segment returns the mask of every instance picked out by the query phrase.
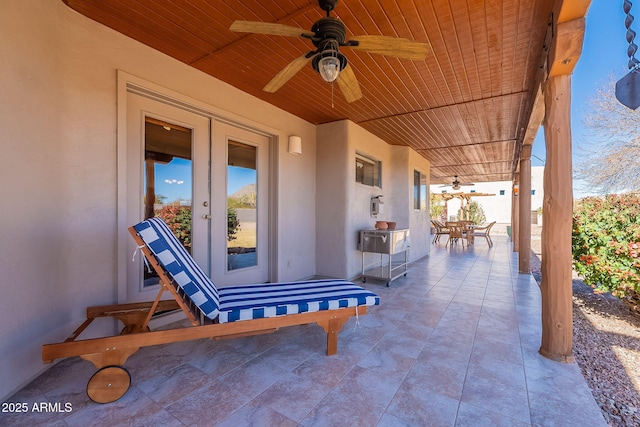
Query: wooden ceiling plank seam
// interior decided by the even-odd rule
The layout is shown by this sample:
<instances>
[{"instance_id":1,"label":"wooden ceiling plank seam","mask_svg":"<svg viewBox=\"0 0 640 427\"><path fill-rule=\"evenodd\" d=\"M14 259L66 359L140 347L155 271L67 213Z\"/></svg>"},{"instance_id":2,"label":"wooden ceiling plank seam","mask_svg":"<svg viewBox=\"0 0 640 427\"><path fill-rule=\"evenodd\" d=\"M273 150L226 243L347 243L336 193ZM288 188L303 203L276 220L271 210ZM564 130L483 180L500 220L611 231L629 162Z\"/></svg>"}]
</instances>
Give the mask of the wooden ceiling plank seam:
<instances>
[{"instance_id":1,"label":"wooden ceiling plank seam","mask_svg":"<svg viewBox=\"0 0 640 427\"><path fill-rule=\"evenodd\" d=\"M429 144L433 144L433 140L431 136L433 134L433 130L423 115L417 115L416 118L417 123L420 130L420 137L419 141L415 144L416 148L428 146L432 146Z\"/></svg>"},{"instance_id":2,"label":"wooden ceiling plank seam","mask_svg":"<svg viewBox=\"0 0 640 427\"><path fill-rule=\"evenodd\" d=\"M482 111L478 111L475 103L474 103L460 105L458 108L460 112L464 119L464 124L465 132L468 136L467 139L471 142L475 142L484 139L482 133L482 129L479 125L479 119L485 113Z\"/></svg>"},{"instance_id":3,"label":"wooden ceiling plank seam","mask_svg":"<svg viewBox=\"0 0 640 427\"><path fill-rule=\"evenodd\" d=\"M438 118L440 125L438 128L443 130L443 141L446 141L446 145L466 145L471 142L470 137L465 128L465 119L462 114L459 106L450 108L448 112L443 110L435 112Z\"/></svg>"},{"instance_id":4,"label":"wooden ceiling plank seam","mask_svg":"<svg viewBox=\"0 0 640 427\"><path fill-rule=\"evenodd\" d=\"M177 24L189 29L192 33L210 45L215 47L219 44L215 41L222 40L228 40L232 39L233 35L229 33L227 27L225 31L221 31L219 18L212 22L212 16L219 16L219 10L211 5L207 2L200 1L196 2L182 0L179 5L174 2L163 7L164 1L153 0L149 0L149 3L153 2L157 8L162 10L162 14L175 16ZM177 6L183 13L188 14L188 19L182 19L179 14L175 12ZM229 24L234 20L227 14L222 15L228 19Z\"/></svg>"},{"instance_id":5,"label":"wooden ceiling plank seam","mask_svg":"<svg viewBox=\"0 0 640 427\"><path fill-rule=\"evenodd\" d=\"M427 125L430 130L430 135L434 146L442 147L451 145L448 136L447 129L442 128L440 118L437 110L432 110L424 112L420 115L423 119Z\"/></svg>"},{"instance_id":6,"label":"wooden ceiling plank seam","mask_svg":"<svg viewBox=\"0 0 640 427\"><path fill-rule=\"evenodd\" d=\"M366 82L363 86L368 87L372 94L375 94L376 99L384 99L388 102L379 103L379 107L383 110L381 112L384 116L397 114L399 110L396 97L391 91L391 87L388 83L381 80L380 75L384 73L384 67L385 63L377 61L369 53L361 54L353 52L365 66L354 66L354 72L358 75L364 77Z\"/></svg>"},{"instance_id":7,"label":"wooden ceiling plank seam","mask_svg":"<svg viewBox=\"0 0 640 427\"><path fill-rule=\"evenodd\" d=\"M446 16L442 17L449 30L445 34L444 40L447 52L447 57L450 64L450 72L449 77L447 80L452 82L453 86L449 86L455 96L453 97L459 101L465 101L464 92L457 78L458 70L463 69L459 55L453 56L453 54L461 51L456 33L455 19L453 11L451 7L451 2L448 0L446 2L442 2L438 10L444 14L446 9Z\"/></svg>"},{"instance_id":8,"label":"wooden ceiling plank seam","mask_svg":"<svg viewBox=\"0 0 640 427\"><path fill-rule=\"evenodd\" d=\"M188 59L184 55L184 49L176 49L172 44L170 50L172 54L162 50L160 46L168 47L164 40L154 31L155 27L149 27L146 23L145 17L134 11L123 16L120 8L117 8L115 4L107 3L100 3L94 7L81 9L86 11L84 15L94 20L143 44L172 56L182 62L187 63ZM133 36L137 33L141 33L144 37L137 38ZM108 24L113 21L113 25ZM111 18L105 21L107 17Z\"/></svg>"},{"instance_id":9,"label":"wooden ceiling plank seam","mask_svg":"<svg viewBox=\"0 0 640 427\"><path fill-rule=\"evenodd\" d=\"M425 87L428 86L423 77L423 73L419 71L418 67L419 61L410 61L411 65L414 69L417 75L421 80ZM421 93L423 101L422 102L418 101L418 105L422 106L431 104L427 104L428 100L424 97L425 96ZM412 40L417 40L413 33L408 28L408 32L412 35L409 37L404 37ZM423 29L423 33L426 39L426 33L423 25L420 20L421 29ZM400 61L400 65L406 69L405 61ZM412 91L407 89L414 99L416 94ZM403 22L406 26L406 19L404 19L405 14L400 13L403 18ZM362 33L372 33L363 29ZM395 33L405 36L396 30ZM415 9L415 2L414 4L414 11ZM358 15L355 13L354 11L354 15ZM379 30L381 29L377 28L379 32ZM404 82L401 78L400 80ZM405 86L406 88L406 83Z\"/></svg>"},{"instance_id":10,"label":"wooden ceiling plank seam","mask_svg":"<svg viewBox=\"0 0 640 427\"><path fill-rule=\"evenodd\" d=\"M255 38L264 37L262 34L244 33L232 33L236 34L236 38L229 43L217 49L211 51L194 61L189 65L194 65L201 61L206 60L210 57L214 56L218 56L233 49L237 43L250 42ZM276 21L267 21L261 20L257 17L253 19L246 19L241 13L237 12L237 19L230 19L229 25L225 27L228 28L234 20L251 20L263 22L272 22L287 25L301 16L313 11L317 12L313 4L310 4L305 8L300 9ZM283 36L268 36L271 37L279 37L282 39L291 39ZM224 2L225 5L231 7L227 2ZM246 7L243 2L240 6Z\"/></svg>"},{"instance_id":11,"label":"wooden ceiling plank seam","mask_svg":"<svg viewBox=\"0 0 640 427\"><path fill-rule=\"evenodd\" d=\"M400 123L394 120L390 120L380 124L384 127L388 140L388 142L393 145L398 145L401 141L405 141L409 139L410 130L405 126L405 123Z\"/></svg>"},{"instance_id":12,"label":"wooden ceiling plank seam","mask_svg":"<svg viewBox=\"0 0 640 427\"><path fill-rule=\"evenodd\" d=\"M477 7L469 9L470 20L472 32L473 48L476 59L476 67L475 71L480 87L480 93L473 97L476 99L491 96L490 85L490 73L487 31L487 18L484 8ZM489 89L486 88L488 84Z\"/></svg>"},{"instance_id":13,"label":"wooden ceiling plank seam","mask_svg":"<svg viewBox=\"0 0 640 427\"><path fill-rule=\"evenodd\" d=\"M517 14L517 6L518 0L513 0L512 4L508 5L502 4L502 14L503 28L501 40L501 55L500 59L502 65L501 69L502 75L500 92L512 90L513 80L512 72L516 53L515 45L514 41L520 29L518 25Z\"/></svg>"},{"instance_id":14,"label":"wooden ceiling plank seam","mask_svg":"<svg viewBox=\"0 0 640 427\"><path fill-rule=\"evenodd\" d=\"M381 97L388 100L396 99L387 81L386 85L380 78L380 74L373 71L372 63L378 71L382 71L383 62L379 61L371 54L363 52L350 51L348 57L359 57L363 63L370 63L366 67L366 71L360 67L354 66L354 71L357 74L368 75L367 83L373 81L377 83L371 86L378 92L382 87L386 93L378 95ZM381 33L380 28L375 21L369 8L364 7L360 1L353 6L360 6L361 13L368 17L368 23L375 28L375 32ZM356 25L345 18L344 20L347 27L347 32L356 33L352 28ZM362 34L372 34L371 29L363 28L364 22L357 22ZM354 13L346 3L343 7L346 16L347 11ZM394 112L389 108L388 113ZM397 100L393 105L398 105ZM386 62L386 57L382 59ZM390 66L387 60L387 66ZM386 104L385 107L390 108ZM397 111L397 107L393 108Z\"/></svg>"},{"instance_id":15,"label":"wooden ceiling plank seam","mask_svg":"<svg viewBox=\"0 0 640 427\"><path fill-rule=\"evenodd\" d=\"M389 83L396 89L401 98L399 99L393 95L393 91L389 90L389 96L393 96L396 100L397 105L409 105L409 108L414 108L421 104L417 102L413 93L407 86L402 78L398 74L397 69L391 62L403 68L404 68L402 60L395 58L391 59L383 55L371 54L365 54L374 57L374 61L382 68L382 62L383 60L390 71L396 76L396 80L391 79L388 83L383 85L387 88ZM389 36L389 32L393 32L394 36L398 37L398 32L393 24L390 20L387 13L384 9L383 6L378 4L381 9L375 9L370 6L367 10L367 12L374 20L373 16L377 15L382 19L386 20L390 29L380 34L381 35ZM372 34L369 30L366 34Z\"/></svg>"},{"instance_id":16,"label":"wooden ceiling plank seam","mask_svg":"<svg viewBox=\"0 0 640 427\"><path fill-rule=\"evenodd\" d=\"M417 115L409 118L408 123L410 128L413 132L412 136L413 136L412 140L419 141L423 141L428 134L423 126L424 124Z\"/></svg>"},{"instance_id":17,"label":"wooden ceiling plank seam","mask_svg":"<svg viewBox=\"0 0 640 427\"><path fill-rule=\"evenodd\" d=\"M491 75L491 93L492 97L496 96L501 93L500 82L502 77L501 50L501 44L498 43L503 39L500 33L501 25L502 12L500 5L495 2L486 2L485 7L486 13L489 20L487 24L487 35L489 42L489 51Z\"/></svg>"},{"instance_id":18,"label":"wooden ceiling plank seam","mask_svg":"<svg viewBox=\"0 0 640 427\"><path fill-rule=\"evenodd\" d=\"M403 17L410 20L412 23L408 23L412 36L413 40L425 42L430 45L425 25L418 11L415 0L410 0L403 11L402 6L398 5ZM429 74L434 84L435 82L429 68L426 65L426 60L421 62L413 61L412 63L415 73L422 83L423 87L427 89L430 95L431 100L425 95L424 90L419 91L422 98L421 107L426 108L431 107L434 103L433 96L431 93L430 86L424 76L425 74ZM430 47L428 55L426 56L433 55ZM420 37L416 37L419 33Z\"/></svg>"},{"instance_id":19,"label":"wooden ceiling plank seam","mask_svg":"<svg viewBox=\"0 0 640 427\"><path fill-rule=\"evenodd\" d=\"M467 0L463 0L454 7L458 13L453 13L454 5L452 1L449 2L453 19L454 31L457 46L460 53L460 59L462 66L456 70L463 70L461 80L459 77L455 80L465 82L465 90L463 90L462 99L474 99L474 94L473 85L470 80L468 70L473 69L477 70L477 65L474 55L466 55L466 51L473 52L473 33L470 22L469 5ZM460 77L460 71L455 74Z\"/></svg>"},{"instance_id":20,"label":"wooden ceiling plank seam","mask_svg":"<svg viewBox=\"0 0 640 427\"><path fill-rule=\"evenodd\" d=\"M254 61L255 65L259 63L260 75L264 79L261 87L264 87L276 74L296 57L304 53L304 51L297 52L294 50L300 47L294 43L294 39L282 41L282 42L290 45L292 49L278 49L281 45L276 43L272 38L266 37L256 38L250 42L236 44L234 52L231 52L229 57L239 60L245 57L257 58L257 55L266 52L275 52L280 60L275 60L276 58L272 56L270 61ZM247 68L243 67L239 67L232 62L236 61L224 61L220 58L209 57L204 60L192 65L202 69L199 64L210 64L213 68L212 72L215 76L218 71L223 71L236 74L242 74L248 72ZM218 66L223 62L231 62L227 70ZM247 78L251 80L255 79L255 75L251 74ZM289 56L289 53L297 56L284 57L284 51ZM282 52L283 54L277 53Z\"/></svg>"},{"instance_id":21,"label":"wooden ceiling plank seam","mask_svg":"<svg viewBox=\"0 0 640 427\"><path fill-rule=\"evenodd\" d=\"M138 15L145 18L138 21L151 22L157 25L153 26L154 32L172 34L172 42L178 45L187 46L191 45L197 51L207 50L211 44L196 36L186 28L173 20L169 19L167 15L159 12L154 8L149 7L149 3L145 0L137 0L136 3L141 9L137 11ZM171 11L171 16L175 18L175 14ZM153 16L156 20L151 20ZM150 3L158 4L152 1ZM197 43L199 41L202 43Z\"/></svg>"},{"instance_id":22,"label":"wooden ceiling plank seam","mask_svg":"<svg viewBox=\"0 0 640 427\"><path fill-rule=\"evenodd\" d=\"M209 18L210 15L205 13L201 6L207 4L199 2L198 3L183 1L178 5L174 3L171 7L166 7L160 2L156 0L147 0L154 3L158 9L162 11L161 14L172 16L176 23L189 31L196 37L202 40L211 46L216 44L215 41L220 39L221 35L218 30L210 25L210 21L202 18ZM178 6L182 12L189 16L182 18L179 14L174 11Z\"/></svg>"},{"instance_id":23,"label":"wooden ceiling plank seam","mask_svg":"<svg viewBox=\"0 0 640 427\"><path fill-rule=\"evenodd\" d=\"M420 15L422 16L427 15L432 17L436 24L433 31L436 33L437 37L427 34L431 44L433 55L433 64L440 74L440 79L441 83L438 86L442 95L443 100L446 104L451 103L446 100L455 101L455 98L449 86L448 87L446 76L448 72L444 69L442 61L438 59L439 57L437 52L446 52L446 44L444 40L443 29L436 12L434 2L421 2L417 5L422 6ZM445 87L447 89L446 94L442 91ZM451 64L447 62L448 67L446 68L450 69Z\"/></svg>"},{"instance_id":24,"label":"wooden ceiling plank seam","mask_svg":"<svg viewBox=\"0 0 640 427\"><path fill-rule=\"evenodd\" d=\"M419 41L428 40L427 36L421 21L412 19L417 16L417 12L414 1L410 1L408 7L413 9L409 12L403 9L400 3L396 0L394 4L396 13L392 13L382 4L381 6L389 18L397 36L412 40ZM404 85L407 91L415 101L415 105L422 107L427 105L431 105L421 92L410 90L405 83ZM403 67L405 72L410 76L413 75L406 69L411 66L416 72L419 61L399 60L400 65ZM419 32L422 37L416 37L416 31L412 31L412 27L408 22L407 17L419 25ZM426 86L421 73L417 72L417 76L422 82ZM416 92L422 96L422 102L416 98ZM398 29L401 24L404 28L399 31ZM394 21L394 16L398 17ZM404 80L400 80L404 83Z\"/></svg>"}]
</instances>

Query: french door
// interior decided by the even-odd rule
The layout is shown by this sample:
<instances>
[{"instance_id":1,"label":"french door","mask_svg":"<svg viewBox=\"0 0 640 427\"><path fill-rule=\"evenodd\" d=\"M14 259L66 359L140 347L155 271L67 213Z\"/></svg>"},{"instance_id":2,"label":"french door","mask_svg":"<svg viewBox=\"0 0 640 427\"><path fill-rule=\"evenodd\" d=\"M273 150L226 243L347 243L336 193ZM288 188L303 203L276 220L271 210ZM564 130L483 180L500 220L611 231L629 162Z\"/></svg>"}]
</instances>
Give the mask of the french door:
<instances>
[{"instance_id":1,"label":"french door","mask_svg":"<svg viewBox=\"0 0 640 427\"><path fill-rule=\"evenodd\" d=\"M211 277L216 285L223 286L246 283L262 283L269 280L269 152L269 138L255 132L215 120L213 127L213 145L211 174L212 192L216 200L212 214Z\"/></svg>"},{"instance_id":2,"label":"french door","mask_svg":"<svg viewBox=\"0 0 640 427\"><path fill-rule=\"evenodd\" d=\"M127 224L131 225L150 217L162 217L203 270L220 286L230 286L236 284L265 282L269 280L269 138L261 134L139 94L127 93L126 172L119 176L126 187L126 208ZM136 262L127 262L126 273L127 281L126 302L147 301L154 298L159 289L158 278L144 267L139 255ZM127 247L132 254L135 246L132 238Z\"/></svg>"},{"instance_id":3,"label":"french door","mask_svg":"<svg viewBox=\"0 0 640 427\"><path fill-rule=\"evenodd\" d=\"M127 151L126 186L127 224L132 225L149 217L161 217L168 225L202 268L207 271L209 267L209 217L211 206L209 180L210 134L210 119L174 106L132 93L127 93ZM140 254L134 262L127 262L127 302L147 301L154 298L159 289L158 278L143 265ZM135 249L132 238L129 247L132 253Z\"/></svg>"}]
</instances>

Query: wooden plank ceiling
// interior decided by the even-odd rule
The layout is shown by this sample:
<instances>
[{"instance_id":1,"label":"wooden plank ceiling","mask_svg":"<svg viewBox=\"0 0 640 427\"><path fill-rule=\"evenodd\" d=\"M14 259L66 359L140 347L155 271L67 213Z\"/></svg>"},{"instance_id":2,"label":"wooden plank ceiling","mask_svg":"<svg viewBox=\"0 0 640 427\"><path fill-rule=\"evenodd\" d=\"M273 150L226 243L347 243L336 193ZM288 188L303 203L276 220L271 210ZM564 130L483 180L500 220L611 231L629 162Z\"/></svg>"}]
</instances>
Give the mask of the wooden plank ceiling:
<instances>
[{"instance_id":1,"label":"wooden plank ceiling","mask_svg":"<svg viewBox=\"0 0 640 427\"><path fill-rule=\"evenodd\" d=\"M542 64L545 38L551 15L552 0L340 0L332 15L345 22L348 37L356 35L385 35L429 43L431 49L424 62L399 59L342 48L359 81L364 97L348 104L336 85L334 90L308 64L276 93L263 92L262 88L289 62L314 48L308 39L236 33L228 29L234 19L278 23L308 29L325 14L314 0L188 0L62 0L72 9L115 30L314 124L349 119L391 144L411 146L430 161L432 183L451 183L455 174L464 182L512 180L531 109L536 75Z\"/></svg>"}]
</instances>

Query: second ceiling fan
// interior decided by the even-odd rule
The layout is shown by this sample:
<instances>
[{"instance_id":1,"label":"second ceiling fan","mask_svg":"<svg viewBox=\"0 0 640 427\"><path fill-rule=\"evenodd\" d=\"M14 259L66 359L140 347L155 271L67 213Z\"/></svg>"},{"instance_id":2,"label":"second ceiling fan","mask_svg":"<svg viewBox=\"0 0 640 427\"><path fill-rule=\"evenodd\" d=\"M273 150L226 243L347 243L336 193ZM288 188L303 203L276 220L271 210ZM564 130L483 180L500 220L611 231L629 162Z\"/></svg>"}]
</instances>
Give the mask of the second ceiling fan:
<instances>
[{"instance_id":1,"label":"second ceiling fan","mask_svg":"<svg viewBox=\"0 0 640 427\"><path fill-rule=\"evenodd\" d=\"M338 0L318 0L319 7L326 12L326 16L315 22L310 31L299 28L281 24L253 21L236 21L230 26L230 31L305 38L311 40L316 49L296 58L281 71L262 89L272 93L278 90L310 61L314 69L328 82L336 81L347 102L352 102L361 98L362 94L358 81L344 54L339 51L340 47L346 47L371 53L413 60L424 60L429 50L429 44L417 42L406 39L375 35L362 35L346 40L346 29L344 23L338 19L330 16L330 12L335 9Z\"/></svg>"},{"instance_id":2,"label":"second ceiling fan","mask_svg":"<svg viewBox=\"0 0 640 427\"><path fill-rule=\"evenodd\" d=\"M458 175L455 175L454 178L453 182L450 184L441 185L441 187L446 187L451 186L453 190L458 190L463 186L471 186L476 185L472 183L462 182L461 183L458 179Z\"/></svg>"}]
</instances>

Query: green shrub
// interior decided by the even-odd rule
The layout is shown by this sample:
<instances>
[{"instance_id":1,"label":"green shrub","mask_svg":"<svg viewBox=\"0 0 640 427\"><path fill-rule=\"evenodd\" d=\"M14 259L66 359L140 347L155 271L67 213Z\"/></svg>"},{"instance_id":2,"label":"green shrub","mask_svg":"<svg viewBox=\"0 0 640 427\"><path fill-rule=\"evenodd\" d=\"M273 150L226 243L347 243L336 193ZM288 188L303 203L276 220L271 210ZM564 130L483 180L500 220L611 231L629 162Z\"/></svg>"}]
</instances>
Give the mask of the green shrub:
<instances>
[{"instance_id":1,"label":"green shrub","mask_svg":"<svg viewBox=\"0 0 640 427\"><path fill-rule=\"evenodd\" d=\"M632 306L637 306L640 294L640 260L638 256L640 252L640 196L636 193L620 195L610 195L603 198L589 197L578 201L575 206L573 218L572 249L574 269L583 277L585 282L599 292L609 292L613 295L623 299Z\"/></svg>"},{"instance_id":2,"label":"green shrub","mask_svg":"<svg viewBox=\"0 0 640 427\"><path fill-rule=\"evenodd\" d=\"M231 207L228 207L227 214L227 241L231 241L237 239L237 235L240 228L240 222L237 217L237 213L235 209Z\"/></svg>"},{"instance_id":3,"label":"green shrub","mask_svg":"<svg viewBox=\"0 0 640 427\"><path fill-rule=\"evenodd\" d=\"M178 238L185 248L189 250L191 249L191 221L192 217L191 210L189 206L165 205L155 213L155 216L164 220L177 238Z\"/></svg>"},{"instance_id":4,"label":"green shrub","mask_svg":"<svg viewBox=\"0 0 640 427\"><path fill-rule=\"evenodd\" d=\"M175 235L187 250L191 251L191 223L192 217L191 208L187 206L167 205L156 211L155 216L164 220ZM240 221L238 220L236 210L232 208L228 208L227 217L227 240L231 241L237 238L236 235L240 229Z\"/></svg>"},{"instance_id":5,"label":"green shrub","mask_svg":"<svg viewBox=\"0 0 640 427\"><path fill-rule=\"evenodd\" d=\"M459 219L468 219L477 225L482 224L486 222L486 217L483 209L481 205L476 201L470 201L464 208L459 210L458 215Z\"/></svg>"}]
</instances>

